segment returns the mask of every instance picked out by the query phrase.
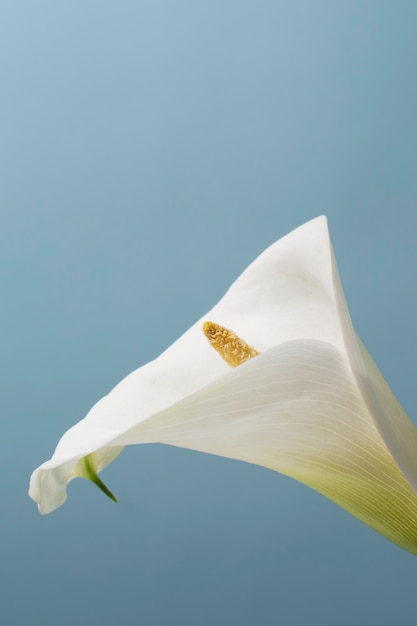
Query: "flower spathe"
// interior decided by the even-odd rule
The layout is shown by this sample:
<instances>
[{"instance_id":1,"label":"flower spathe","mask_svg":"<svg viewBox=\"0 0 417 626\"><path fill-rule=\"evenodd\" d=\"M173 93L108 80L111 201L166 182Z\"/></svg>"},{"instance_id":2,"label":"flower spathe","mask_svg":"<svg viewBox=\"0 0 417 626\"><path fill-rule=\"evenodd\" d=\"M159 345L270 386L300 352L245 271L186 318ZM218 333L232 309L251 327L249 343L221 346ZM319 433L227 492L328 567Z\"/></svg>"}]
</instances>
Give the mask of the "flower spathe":
<instances>
[{"instance_id":1,"label":"flower spathe","mask_svg":"<svg viewBox=\"0 0 417 626\"><path fill-rule=\"evenodd\" d=\"M67 483L75 477L90 478L106 491L97 474L116 457L125 445L159 442L259 464L292 477L314 488L405 549L417 554L417 431L403 411L353 329L345 302L328 233L326 217L320 217L300 227L268 248L242 274L216 306L155 360L133 372L95 405L84 419L63 435L52 458L32 473L29 494L37 502L41 513L48 513L65 502ZM247 361L232 370L212 347L219 339L227 342L228 355L247 350ZM211 346L202 331L216 334Z\"/></svg>"}]
</instances>

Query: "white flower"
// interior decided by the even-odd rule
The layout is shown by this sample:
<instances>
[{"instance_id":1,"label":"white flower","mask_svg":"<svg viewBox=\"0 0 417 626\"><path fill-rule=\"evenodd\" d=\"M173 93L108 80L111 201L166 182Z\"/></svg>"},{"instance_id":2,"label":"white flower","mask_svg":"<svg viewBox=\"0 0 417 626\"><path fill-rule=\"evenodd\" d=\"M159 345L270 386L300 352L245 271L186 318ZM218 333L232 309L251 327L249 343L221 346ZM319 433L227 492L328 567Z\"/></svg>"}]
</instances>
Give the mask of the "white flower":
<instances>
[{"instance_id":1,"label":"white flower","mask_svg":"<svg viewBox=\"0 0 417 626\"><path fill-rule=\"evenodd\" d=\"M115 458L125 445L158 442L192 449L262 465L292 477L314 488L405 549L417 554L417 431L403 411L353 329L342 291L328 233L326 218L320 217L300 227L268 248L244 272L215 307L155 360L133 372L93 407L86 417L62 437L52 458L37 469L31 478L29 495L39 504L40 513L48 513L65 502L67 483L75 477L88 478L106 490L97 474ZM231 369L222 356L233 366L244 363Z\"/></svg>"}]
</instances>

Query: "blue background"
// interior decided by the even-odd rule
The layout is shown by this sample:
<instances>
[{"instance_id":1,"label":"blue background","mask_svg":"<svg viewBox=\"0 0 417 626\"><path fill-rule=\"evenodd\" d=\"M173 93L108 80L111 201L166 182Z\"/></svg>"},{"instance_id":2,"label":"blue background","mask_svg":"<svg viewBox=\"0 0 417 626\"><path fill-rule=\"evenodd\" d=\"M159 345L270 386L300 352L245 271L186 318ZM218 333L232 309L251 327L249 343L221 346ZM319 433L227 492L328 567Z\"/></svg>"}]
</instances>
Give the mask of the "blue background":
<instances>
[{"instance_id":1,"label":"blue background","mask_svg":"<svg viewBox=\"0 0 417 626\"><path fill-rule=\"evenodd\" d=\"M217 301L232 281L267 245L317 214L327 214L341 274L355 326L408 413L415 419L416 360L417 40L417 3L413 0L255 0L46 1L2 0L0 7L0 238L2 370L0 460L1 467L0 622L9 626L137 625L330 625L414 623L417 561L308 488L260 467L164 446L129 447L102 476L120 500L117 506L86 480L71 483L68 502L51 516L42 517L26 494L30 472L52 454L59 436L127 373L153 358Z\"/></svg>"}]
</instances>

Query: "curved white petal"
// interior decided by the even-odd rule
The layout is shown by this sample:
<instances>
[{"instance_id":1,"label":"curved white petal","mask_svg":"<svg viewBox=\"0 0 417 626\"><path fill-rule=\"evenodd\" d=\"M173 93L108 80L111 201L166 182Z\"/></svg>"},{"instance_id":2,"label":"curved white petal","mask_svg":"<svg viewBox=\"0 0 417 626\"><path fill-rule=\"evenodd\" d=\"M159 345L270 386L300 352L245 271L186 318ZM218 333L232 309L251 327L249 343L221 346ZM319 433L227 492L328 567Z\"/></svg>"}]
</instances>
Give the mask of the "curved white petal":
<instances>
[{"instance_id":1,"label":"curved white petal","mask_svg":"<svg viewBox=\"0 0 417 626\"><path fill-rule=\"evenodd\" d=\"M341 287L328 234L326 219L322 217L305 224L270 247L247 268L218 304L157 359L132 373L92 408L87 417L67 432L61 440L52 458L35 471L31 477L30 494L45 514L65 501L67 483L76 476L86 476L84 457L94 460L93 469L98 472L118 454L122 445L150 441L158 441L232 457L267 466L294 477L320 491L405 548L414 551L417 544L414 523L417 499L403 475L417 487L417 431L400 407L353 330ZM208 319L229 328L263 354L232 372L208 344L201 330L202 321Z\"/></svg>"},{"instance_id":2,"label":"curved white petal","mask_svg":"<svg viewBox=\"0 0 417 626\"><path fill-rule=\"evenodd\" d=\"M369 412L353 376L346 356L329 344L312 340L288 342L272 349L122 435L112 443L123 445L151 442L160 442L237 459L265 466L294 478L319 491L402 547L417 554L417 498L390 454Z\"/></svg>"},{"instance_id":3,"label":"curved white petal","mask_svg":"<svg viewBox=\"0 0 417 626\"><path fill-rule=\"evenodd\" d=\"M32 475L29 494L39 505L40 511L44 513L53 510L52 502L62 503L66 499L65 488L67 482L78 475L77 464L80 458L106 446L112 438L227 373L229 368L210 347L201 330L202 322L209 319L230 328L261 352L286 341L303 338L324 340L342 349L344 340L334 297L331 247L325 217L319 217L295 230L264 251L238 278L218 304L155 360L131 373L93 407L86 417L67 432L61 439L51 460L45 463ZM48 474L53 468L59 468L60 481L52 483L59 492L52 497Z\"/></svg>"}]
</instances>

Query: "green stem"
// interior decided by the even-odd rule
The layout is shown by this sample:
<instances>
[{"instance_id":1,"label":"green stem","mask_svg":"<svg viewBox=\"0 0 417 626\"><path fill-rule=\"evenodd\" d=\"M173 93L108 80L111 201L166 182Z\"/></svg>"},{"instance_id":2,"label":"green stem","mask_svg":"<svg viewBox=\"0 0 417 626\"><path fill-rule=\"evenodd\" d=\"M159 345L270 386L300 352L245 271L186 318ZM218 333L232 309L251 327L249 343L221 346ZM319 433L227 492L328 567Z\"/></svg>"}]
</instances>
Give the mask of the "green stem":
<instances>
[{"instance_id":1,"label":"green stem","mask_svg":"<svg viewBox=\"0 0 417 626\"><path fill-rule=\"evenodd\" d=\"M111 492L99 477L93 468L91 464L90 455L88 455L84 458L86 474L86 478L88 479L100 488L109 498L115 502L117 502L117 500L113 493Z\"/></svg>"}]
</instances>

